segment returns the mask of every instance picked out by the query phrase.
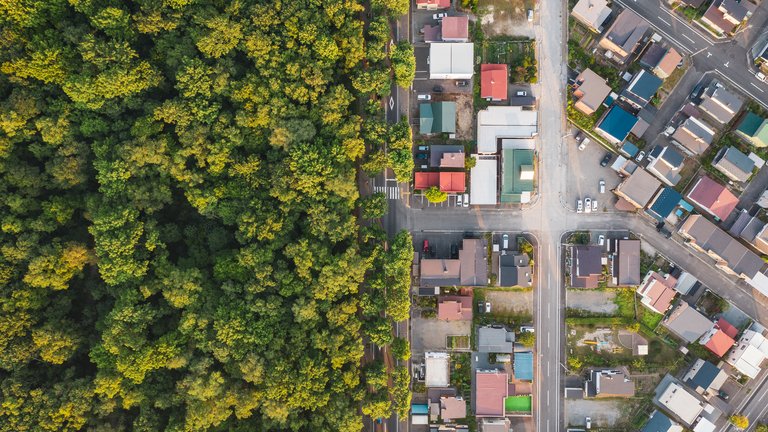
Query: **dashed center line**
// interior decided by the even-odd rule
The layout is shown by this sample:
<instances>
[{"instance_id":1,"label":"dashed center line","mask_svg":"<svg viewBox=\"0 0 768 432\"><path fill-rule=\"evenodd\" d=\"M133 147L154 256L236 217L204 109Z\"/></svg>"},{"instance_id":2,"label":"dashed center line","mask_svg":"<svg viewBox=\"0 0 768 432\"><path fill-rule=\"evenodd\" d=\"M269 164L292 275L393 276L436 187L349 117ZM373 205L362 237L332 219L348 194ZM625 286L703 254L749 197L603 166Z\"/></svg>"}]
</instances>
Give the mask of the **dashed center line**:
<instances>
[{"instance_id":1,"label":"dashed center line","mask_svg":"<svg viewBox=\"0 0 768 432\"><path fill-rule=\"evenodd\" d=\"M695 44L695 41L688 36L684 34L682 36L687 39L691 42Z\"/></svg>"},{"instance_id":2,"label":"dashed center line","mask_svg":"<svg viewBox=\"0 0 768 432\"><path fill-rule=\"evenodd\" d=\"M764 90L755 84L753 83L749 83L756 88L761 92L764 92Z\"/></svg>"},{"instance_id":3,"label":"dashed center line","mask_svg":"<svg viewBox=\"0 0 768 432\"><path fill-rule=\"evenodd\" d=\"M657 16L659 20L663 22L669 26L671 26L671 23L670 23L664 19L660 16Z\"/></svg>"}]
</instances>

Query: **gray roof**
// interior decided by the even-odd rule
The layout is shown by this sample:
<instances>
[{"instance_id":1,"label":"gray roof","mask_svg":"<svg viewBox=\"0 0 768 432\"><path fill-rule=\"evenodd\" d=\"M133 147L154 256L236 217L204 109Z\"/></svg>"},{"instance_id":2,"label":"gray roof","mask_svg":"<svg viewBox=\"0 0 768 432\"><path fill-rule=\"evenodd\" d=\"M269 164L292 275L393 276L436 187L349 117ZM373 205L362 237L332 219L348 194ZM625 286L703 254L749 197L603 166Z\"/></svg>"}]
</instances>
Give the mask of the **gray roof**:
<instances>
[{"instance_id":1,"label":"gray roof","mask_svg":"<svg viewBox=\"0 0 768 432\"><path fill-rule=\"evenodd\" d=\"M590 288L596 288L597 276L602 275L602 247L594 245L590 246L580 246L572 246L571 269L571 286L584 288L589 287L588 281L591 280L594 282Z\"/></svg>"},{"instance_id":2,"label":"gray roof","mask_svg":"<svg viewBox=\"0 0 768 432\"><path fill-rule=\"evenodd\" d=\"M635 386L634 382L630 380L630 374L628 368L623 366L611 368L598 368L590 369L587 381L585 382L585 386L587 397L602 397L619 396L632 397L635 393Z\"/></svg>"},{"instance_id":3,"label":"gray roof","mask_svg":"<svg viewBox=\"0 0 768 432\"><path fill-rule=\"evenodd\" d=\"M515 334L512 332L504 328L499 328L488 326L478 328L478 351L482 353L513 353L514 351Z\"/></svg>"},{"instance_id":4,"label":"gray roof","mask_svg":"<svg viewBox=\"0 0 768 432\"><path fill-rule=\"evenodd\" d=\"M617 284L621 286L631 286L641 284L640 269L640 240L622 239L618 241L617 256L614 261L614 274L617 278Z\"/></svg>"},{"instance_id":5,"label":"gray roof","mask_svg":"<svg viewBox=\"0 0 768 432\"><path fill-rule=\"evenodd\" d=\"M702 101L699 106L702 110L706 112L712 117L721 123L728 123L742 107L743 101L735 94L722 87L718 81L714 80L706 90L702 97Z\"/></svg>"},{"instance_id":6,"label":"gray roof","mask_svg":"<svg viewBox=\"0 0 768 432\"><path fill-rule=\"evenodd\" d=\"M520 254L514 253L499 256L499 281L498 285L502 287L508 287L519 286L526 287L531 286L531 281L532 273L530 265L530 258L525 254Z\"/></svg>"},{"instance_id":7,"label":"gray roof","mask_svg":"<svg viewBox=\"0 0 768 432\"><path fill-rule=\"evenodd\" d=\"M722 148L714 158L713 165L719 170L723 172L734 180L745 182L749 179L755 166L754 161L734 147Z\"/></svg>"},{"instance_id":8,"label":"gray roof","mask_svg":"<svg viewBox=\"0 0 768 432\"><path fill-rule=\"evenodd\" d=\"M619 15L606 33L605 38L617 45L627 52L631 52L649 28L649 24L635 13L629 9L624 9Z\"/></svg>"},{"instance_id":9,"label":"gray roof","mask_svg":"<svg viewBox=\"0 0 768 432\"><path fill-rule=\"evenodd\" d=\"M462 248L459 253L461 286L486 286L488 282L488 263L487 258L488 254L487 241L484 239L465 239L463 241Z\"/></svg>"},{"instance_id":10,"label":"gray roof","mask_svg":"<svg viewBox=\"0 0 768 432\"><path fill-rule=\"evenodd\" d=\"M754 277L763 267L765 263L760 257L701 215L690 215L679 229L681 234L690 238L703 250L713 253L726 261L728 267L738 275L745 275L750 278Z\"/></svg>"},{"instance_id":11,"label":"gray roof","mask_svg":"<svg viewBox=\"0 0 768 432\"><path fill-rule=\"evenodd\" d=\"M746 18L748 13L748 9L738 1L734 0L722 0L720 7L726 10L728 14L735 18L737 21L741 21Z\"/></svg>"},{"instance_id":12,"label":"gray roof","mask_svg":"<svg viewBox=\"0 0 768 432\"><path fill-rule=\"evenodd\" d=\"M645 52L642 56L640 60L640 64L649 68L655 68L667 52L667 49L658 43L653 43Z\"/></svg>"},{"instance_id":13,"label":"gray roof","mask_svg":"<svg viewBox=\"0 0 768 432\"><path fill-rule=\"evenodd\" d=\"M689 343L693 342L700 338L701 336L712 328L714 323L685 302L681 302L669 315L663 322L664 326L679 337Z\"/></svg>"}]
</instances>

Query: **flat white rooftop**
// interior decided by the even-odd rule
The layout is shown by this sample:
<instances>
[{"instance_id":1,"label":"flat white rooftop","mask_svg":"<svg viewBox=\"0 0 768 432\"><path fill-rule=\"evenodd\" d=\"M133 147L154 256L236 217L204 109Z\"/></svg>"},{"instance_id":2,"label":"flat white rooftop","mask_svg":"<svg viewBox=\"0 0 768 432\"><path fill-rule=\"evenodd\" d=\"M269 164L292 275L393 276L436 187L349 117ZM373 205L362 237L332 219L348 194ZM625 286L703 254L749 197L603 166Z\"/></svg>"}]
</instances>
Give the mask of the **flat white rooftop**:
<instances>
[{"instance_id":1,"label":"flat white rooftop","mask_svg":"<svg viewBox=\"0 0 768 432\"><path fill-rule=\"evenodd\" d=\"M526 138L530 139L534 137L538 134L538 112L530 110L523 110L522 107L510 106L491 106L486 109L478 112L477 123L477 139L478 153L482 153L489 154L497 152L497 139L502 138Z\"/></svg>"},{"instance_id":2,"label":"flat white rooftop","mask_svg":"<svg viewBox=\"0 0 768 432\"><path fill-rule=\"evenodd\" d=\"M471 79L474 72L474 43L431 43L430 48L429 61L430 79Z\"/></svg>"},{"instance_id":3,"label":"flat white rooftop","mask_svg":"<svg viewBox=\"0 0 768 432\"><path fill-rule=\"evenodd\" d=\"M477 162L474 168L471 169L470 176L470 203L473 205L493 205L497 204L498 177L498 159L494 156L473 155Z\"/></svg>"}]
</instances>

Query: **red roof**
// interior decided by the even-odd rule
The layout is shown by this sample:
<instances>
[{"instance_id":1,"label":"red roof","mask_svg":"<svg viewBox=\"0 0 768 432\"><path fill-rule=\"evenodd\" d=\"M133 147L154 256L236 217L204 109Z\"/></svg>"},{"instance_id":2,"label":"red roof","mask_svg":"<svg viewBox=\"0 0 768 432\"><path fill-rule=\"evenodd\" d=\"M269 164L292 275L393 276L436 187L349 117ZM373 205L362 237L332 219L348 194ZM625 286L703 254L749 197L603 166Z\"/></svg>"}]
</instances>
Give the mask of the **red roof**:
<instances>
[{"instance_id":1,"label":"red roof","mask_svg":"<svg viewBox=\"0 0 768 432\"><path fill-rule=\"evenodd\" d=\"M439 172L439 182L440 190L447 193L461 193L465 192L466 188L465 179L465 172Z\"/></svg>"},{"instance_id":2,"label":"red roof","mask_svg":"<svg viewBox=\"0 0 768 432\"><path fill-rule=\"evenodd\" d=\"M738 198L723 185L716 182L707 176L703 176L689 193L688 197L692 200L722 220L725 220L734 209L738 203Z\"/></svg>"},{"instance_id":3,"label":"red roof","mask_svg":"<svg viewBox=\"0 0 768 432\"><path fill-rule=\"evenodd\" d=\"M444 17L442 21L442 39L468 39L468 16L455 16L453 17Z\"/></svg>"},{"instance_id":4,"label":"red roof","mask_svg":"<svg viewBox=\"0 0 768 432\"><path fill-rule=\"evenodd\" d=\"M443 9L448 8L451 6L451 0L418 0L416 1L417 5L437 5L437 8Z\"/></svg>"},{"instance_id":5,"label":"red roof","mask_svg":"<svg viewBox=\"0 0 768 432\"><path fill-rule=\"evenodd\" d=\"M414 189L418 190L422 190L427 189L433 186L439 186L440 182L439 173L433 172L416 172L414 179Z\"/></svg>"},{"instance_id":6,"label":"red roof","mask_svg":"<svg viewBox=\"0 0 768 432\"><path fill-rule=\"evenodd\" d=\"M476 417L503 417L505 413L505 399L508 395L508 374L500 372L482 372L478 371L475 378L476 412Z\"/></svg>"},{"instance_id":7,"label":"red roof","mask_svg":"<svg viewBox=\"0 0 768 432\"><path fill-rule=\"evenodd\" d=\"M506 100L507 96L508 66L505 64L481 64L481 98L491 98L497 100Z\"/></svg>"},{"instance_id":8,"label":"red roof","mask_svg":"<svg viewBox=\"0 0 768 432\"><path fill-rule=\"evenodd\" d=\"M673 288L676 279L671 277L667 280L657 273L653 272L648 280L648 283L641 287L638 290L642 295L648 298L649 305L658 312L662 314L666 312L675 296L676 292Z\"/></svg>"},{"instance_id":9,"label":"red roof","mask_svg":"<svg viewBox=\"0 0 768 432\"><path fill-rule=\"evenodd\" d=\"M731 338L735 339L738 333L738 330L726 320L724 318L720 318L716 323L715 326L727 334Z\"/></svg>"},{"instance_id":10,"label":"red roof","mask_svg":"<svg viewBox=\"0 0 768 432\"><path fill-rule=\"evenodd\" d=\"M466 296L444 296L439 299L438 308L438 319L450 321L461 320L472 320L472 297Z\"/></svg>"},{"instance_id":11,"label":"red roof","mask_svg":"<svg viewBox=\"0 0 768 432\"><path fill-rule=\"evenodd\" d=\"M708 342L704 346L719 357L722 357L735 343L734 339L729 336L722 330L718 329L710 338Z\"/></svg>"}]
</instances>

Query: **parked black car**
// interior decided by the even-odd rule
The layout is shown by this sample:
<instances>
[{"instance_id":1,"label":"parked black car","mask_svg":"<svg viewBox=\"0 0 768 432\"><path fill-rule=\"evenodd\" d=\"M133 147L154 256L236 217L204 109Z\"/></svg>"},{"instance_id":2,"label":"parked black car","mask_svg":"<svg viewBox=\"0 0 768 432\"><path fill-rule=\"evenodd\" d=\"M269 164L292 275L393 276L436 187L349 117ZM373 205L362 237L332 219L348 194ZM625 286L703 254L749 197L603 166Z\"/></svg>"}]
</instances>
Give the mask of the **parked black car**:
<instances>
[{"instance_id":1,"label":"parked black car","mask_svg":"<svg viewBox=\"0 0 768 432\"><path fill-rule=\"evenodd\" d=\"M610 153L606 153L606 154L601 161L600 164L602 167L606 167L611 160L613 156L613 154L609 152Z\"/></svg>"},{"instance_id":2,"label":"parked black car","mask_svg":"<svg viewBox=\"0 0 768 432\"><path fill-rule=\"evenodd\" d=\"M433 87L433 92L438 93L442 93L444 90L442 86L441 86L438 85Z\"/></svg>"}]
</instances>

